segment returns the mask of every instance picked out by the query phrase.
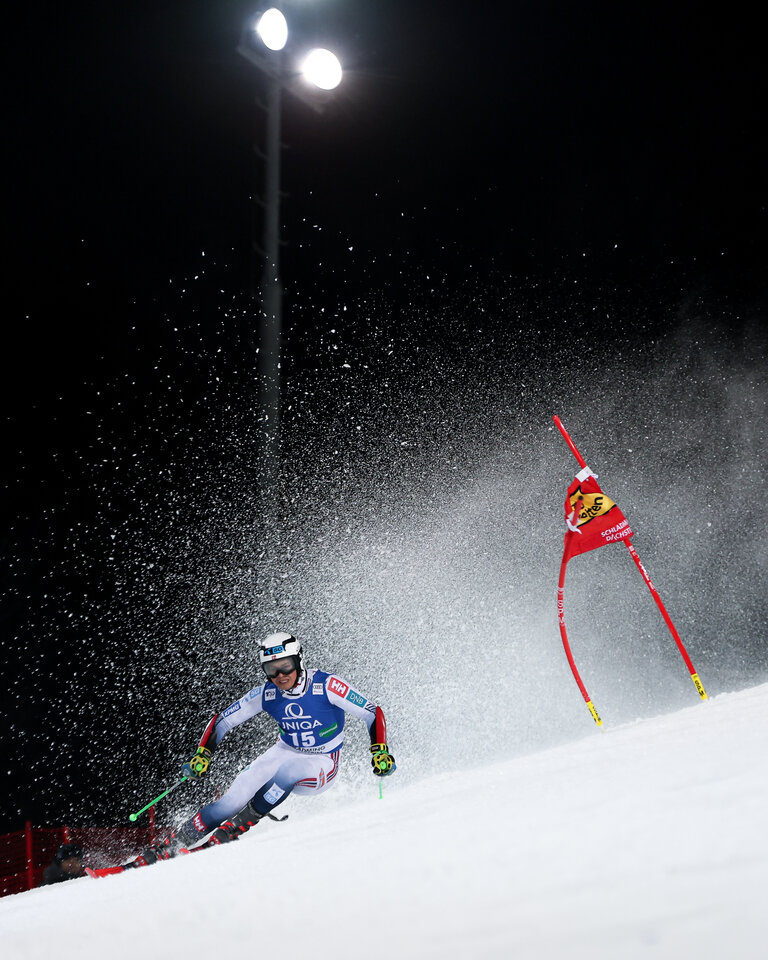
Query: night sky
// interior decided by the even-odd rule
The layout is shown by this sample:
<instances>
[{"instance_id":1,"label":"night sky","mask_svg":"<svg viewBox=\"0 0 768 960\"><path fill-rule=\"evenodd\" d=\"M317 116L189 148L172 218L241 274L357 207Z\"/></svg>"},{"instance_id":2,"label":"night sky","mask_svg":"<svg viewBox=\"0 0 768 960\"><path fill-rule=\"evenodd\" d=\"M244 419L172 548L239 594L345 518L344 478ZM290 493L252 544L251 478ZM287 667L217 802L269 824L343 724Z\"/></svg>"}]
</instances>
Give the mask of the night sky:
<instances>
[{"instance_id":1,"label":"night sky","mask_svg":"<svg viewBox=\"0 0 768 960\"><path fill-rule=\"evenodd\" d=\"M663 334L683 303L718 317L713 339L765 327L767 158L764 44L754 16L734 3L706 11L691 5L405 0L298 0L283 5L300 41L334 48L347 71L319 113L286 96L283 113L283 278L286 288L286 377L308 384L326 364L326 317L350 305L345 348L361 361L375 357L387 338L403 335L446 368L459 356L465 373L485 348L439 320L481 294L496 305L511 288L516 303L551 304L519 349L534 364L548 339L578 345L587 337L638 345ZM16 10L4 34L11 80L6 89L5 155L6 297L3 361L3 573L2 654L6 688L14 693L5 716L17 794L6 792L0 831L84 815L85 791L75 772L103 715L75 721L102 675L88 667L102 658L98 638L86 653L67 651L68 618L104 638L113 614L130 634L127 594L110 610L109 577L97 578L108 548L91 541L91 578L67 565L77 524L99 528L105 511L91 502L100 462L137 453L150 466L183 432L217 420L215 378L243 386L252 362L253 241L260 237L258 142L262 139L261 77L236 51L241 30L258 7L243 0L158 0L116 4L78 1ZM53 775L66 752L72 802L41 796L34 783ZM115 524L148 503L146 479L109 508ZM365 326L373 303L385 303L392 327ZM85 614L77 596L90 590L104 594ZM109 646L114 678L120 676L120 656ZM168 750L152 760L162 779ZM114 818L104 790L98 810Z\"/></svg>"}]
</instances>

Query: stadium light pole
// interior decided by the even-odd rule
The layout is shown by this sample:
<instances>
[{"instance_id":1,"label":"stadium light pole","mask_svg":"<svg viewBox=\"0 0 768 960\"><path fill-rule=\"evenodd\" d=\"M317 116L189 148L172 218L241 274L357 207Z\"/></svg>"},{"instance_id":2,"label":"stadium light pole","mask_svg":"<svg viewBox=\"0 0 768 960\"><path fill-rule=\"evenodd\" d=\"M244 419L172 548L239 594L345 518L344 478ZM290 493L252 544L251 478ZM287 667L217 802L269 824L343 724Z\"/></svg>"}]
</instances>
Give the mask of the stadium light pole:
<instances>
[{"instance_id":1,"label":"stadium light pole","mask_svg":"<svg viewBox=\"0 0 768 960\"><path fill-rule=\"evenodd\" d=\"M289 36L288 23L278 5L259 15L254 25L244 29L237 51L266 77L266 139L264 155L263 238L259 253L262 263L260 287L261 305L259 349L257 371L264 418L265 464L268 485L272 486L279 456L281 410L281 358L283 291L280 267L281 125L282 96L284 89L317 110L321 107L309 94L306 84L326 91L335 88L341 81L342 69L338 59L329 50L313 49L295 66L289 64L287 47ZM303 89L300 82L302 76L306 83Z\"/></svg>"}]
</instances>

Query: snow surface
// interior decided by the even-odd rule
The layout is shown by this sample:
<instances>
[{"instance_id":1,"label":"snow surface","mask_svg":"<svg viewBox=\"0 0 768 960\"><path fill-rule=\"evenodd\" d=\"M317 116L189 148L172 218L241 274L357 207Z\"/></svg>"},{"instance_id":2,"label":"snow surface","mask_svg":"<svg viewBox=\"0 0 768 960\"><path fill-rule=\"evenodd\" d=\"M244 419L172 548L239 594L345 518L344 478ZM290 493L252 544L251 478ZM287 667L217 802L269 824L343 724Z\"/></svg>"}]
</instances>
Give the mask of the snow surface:
<instances>
[{"instance_id":1,"label":"snow surface","mask_svg":"<svg viewBox=\"0 0 768 960\"><path fill-rule=\"evenodd\" d=\"M99 881L88 878L0 899L0 942L4 959L23 960L54 952L59 959L92 957L127 958L254 956L405 958L459 957L574 958L763 958L767 956L768 832L766 828L768 684L715 698L674 713L595 732L585 739L489 766L409 783L395 776L385 782L383 799L371 777L370 799L350 801L346 796L288 800L289 822L262 824L236 844Z\"/></svg>"}]
</instances>

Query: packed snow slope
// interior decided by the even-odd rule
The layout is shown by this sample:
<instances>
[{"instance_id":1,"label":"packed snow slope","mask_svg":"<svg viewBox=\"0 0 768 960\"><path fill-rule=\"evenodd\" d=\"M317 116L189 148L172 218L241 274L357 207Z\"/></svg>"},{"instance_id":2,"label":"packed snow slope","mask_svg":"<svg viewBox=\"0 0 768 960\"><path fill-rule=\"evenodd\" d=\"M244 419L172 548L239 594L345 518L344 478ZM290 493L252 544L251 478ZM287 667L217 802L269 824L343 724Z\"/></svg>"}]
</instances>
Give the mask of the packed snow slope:
<instances>
[{"instance_id":1,"label":"packed snow slope","mask_svg":"<svg viewBox=\"0 0 768 960\"><path fill-rule=\"evenodd\" d=\"M768 939L768 832L766 825L768 714L768 684L717 697L678 712L599 731L582 740L504 762L414 782L385 781L382 800L371 776L370 797L350 803L343 790L315 800L288 800L288 823L263 823L236 844L98 881L87 878L0 899L0 943L6 960L31 960L53 951L58 958L276 957L477 958L628 960L635 958L765 958Z\"/></svg>"}]
</instances>

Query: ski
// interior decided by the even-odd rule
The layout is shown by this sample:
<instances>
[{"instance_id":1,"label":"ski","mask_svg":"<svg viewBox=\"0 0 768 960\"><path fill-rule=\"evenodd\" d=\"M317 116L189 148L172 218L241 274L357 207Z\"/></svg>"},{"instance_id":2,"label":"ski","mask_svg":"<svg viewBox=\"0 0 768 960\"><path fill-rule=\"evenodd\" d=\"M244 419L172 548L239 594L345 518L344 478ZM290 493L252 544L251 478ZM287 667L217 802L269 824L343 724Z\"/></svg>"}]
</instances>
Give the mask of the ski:
<instances>
[{"instance_id":1,"label":"ski","mask_svg":"<svg viewBox=\"0 0 768 960\"><path fill-rule=\"evenodd\" d=\"M219 844L211 844L207 842L202 844L195 847L191 847L189 848L183 847L179 849L178 854L182 856L198 852L205 849Z\"/></svg>"},{"instance_id":2,"label":"ski","mask_svg":"<svg viewBox=\"0 0 768 960\"><path fill-rule=\"evenodd\" d=\"M134 860L122 865L118 865L101 868L94 868L86 867L85 872L91 877L96 879L121 873L125 871L141 867L153 865L153 863L162 862L170 858L160 858L156 861L147 861L141 856ZM177 855L184 855L197 852L208 847L221 845L218 843L209 840L198 846L189 848L183 847L177 851Z\"/></svg>"},{"instance_id":3,"label":"ski","mask_svg":"<svg viewBox=\"0 0 768 960\"><path fill-rule=\"evenodd\" d=\"M91 877L96 879L124 872L129 867L122 865L121 865L102 868L94 868L86 867L85 870L86 874Z\"/></svg>"},{"instance_id":4,"label":"ski","mask_svg":"<svg viewBox=\"0 0 768 960\"><path fill-rule=\"evenodd\" d=\"M158 860L152 860L148 861L141 855L133 860L121 865L117 865L100 868L85 868L87 874L96 879L120 873L128 870L151 865L159 860L168 858L158 858Z\"/></svg>"},{"instance_id":5,"label":"ski","mask_svg":"<svg viewBox=\"0 0 768 960\"><path fill-rule=\"evenodd\" d=\"M219 827L209 838L199 845L190 847L183 847L178 850L177 855L185 855L195 853L213 847L220 846L224 843L238 840L239 836L230 837L226 840L222 839L214 839L215 835L220 829Z\"/></svg>"}]
</instances>

